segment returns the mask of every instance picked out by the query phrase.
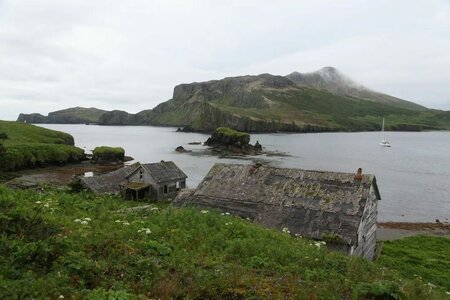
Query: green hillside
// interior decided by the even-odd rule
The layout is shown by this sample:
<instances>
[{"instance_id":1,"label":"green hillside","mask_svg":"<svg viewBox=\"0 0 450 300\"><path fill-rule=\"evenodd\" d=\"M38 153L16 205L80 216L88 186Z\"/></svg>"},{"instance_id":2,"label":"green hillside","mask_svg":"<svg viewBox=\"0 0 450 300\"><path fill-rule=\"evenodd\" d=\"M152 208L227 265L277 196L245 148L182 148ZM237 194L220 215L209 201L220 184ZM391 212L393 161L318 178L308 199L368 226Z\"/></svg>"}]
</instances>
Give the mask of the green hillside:
<instances>
[{"instance_id":1,"label":"green hillside","mask_svg":"<svg viewBox=\"0 0 450 300\"><path fill-rule=\"evenodd\" d=\"M31 167L48 165L49 164L58 164L81 160L84 156L84 150L74 147L74 140L72 136L66 133L47 129L32 125L19 122L4 121L0 121L0 133L5 134L7 138L1 141L4 148L0 155L0 169L7 170L13 170Z\"/></svg>"},{"instance_id":2,"label":"green hillside","mask_svg":"<svg viewBox=\"0 0 450 300\"><path fill-rule=\"evenodd\" d=\"M66 191L46 189L42 195L31 191L8 189L0 186L0 297L4 299L129 299L446 299L445 289L436 282L418 277L408 279L395 270L365 260L328 251L325 246L308 239L266 229L246 220L212 211L201 211L194 209L176 209L168 205L155 205L144 210L124 211L123 209L143 204L111 196L98 196L88 193L73 194Z\"/></svg>"},{"instance_id":3,"label":"green hillside","mask_svg":"<svg viewBox=\"0 0 450 300\"><path fill-rule=\"evenodd\" d=\"M205 131L210 131L217 127L224 126L244 131L372 131L381 129L381 121L384 116L386 120L386 130L406 130L410 131L431 130L450 130L450 112L432 110L410 104L408 101L388 103L388 98L383 99L383 102L371 101L351 96L338 95L325 90L298 86L285 77L263 74L258 76L249 76L226 78L222 80L180 85L175 88L173 99L161 104L146 114L147 122L156 125L191 126L194 130Z\"/></svg>"},{"instance_id":4,"label":"green hillside","mask_svg":"<svg viewBox=\"0 0 450 300\"><path fill-rule=\"evenodd\" d=\"M40 114L20 114L17 120L21 122L36 123L43 123L66 124L76 124L93 123L97 123L101 115L105 113L106 111L95 108L74 107L49 113L47 117Z\"/></svg>"},{"instance_id":5,"label":"green hillside","mask_svg":"<svg viewBox=\"0 0 450 300\"><path fill-rule=\"evenodd\" d=\"M368 89L352 81L333 68L327 67L316 72L303 74L295 72L284 77L268 74L249 76L230 77L219 80L179 85L174 88L173 98L156 106L152 109L133 114L122 111L106 111L78 107L50 113L48 117L37 114L20 115L18 120L39 123L97 123L101 125L128 125L189 126L189 130L211 132L218 127L227 127L246 132L273 132L277 131L296 132L349 131L376 131L381 129L382 117L386 120L385 130L410 131L435 130L450 130L450 112L429 109L420 105Z\"/></svg>"}]
</instances>

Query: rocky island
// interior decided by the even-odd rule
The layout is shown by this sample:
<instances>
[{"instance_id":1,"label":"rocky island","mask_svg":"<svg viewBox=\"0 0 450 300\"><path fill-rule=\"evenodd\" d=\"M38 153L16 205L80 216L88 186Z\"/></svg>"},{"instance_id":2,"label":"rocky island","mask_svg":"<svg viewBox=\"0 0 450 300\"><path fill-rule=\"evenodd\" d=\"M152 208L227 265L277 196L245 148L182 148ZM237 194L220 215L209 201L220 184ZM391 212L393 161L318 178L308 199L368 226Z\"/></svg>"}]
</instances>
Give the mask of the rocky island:
<instances>
[{"instance_id":1,"label":"rocky island","mask_svg":"<svg viewBox=\"0 0 450 300\"><path fill-rule=\"evenodd\" d=\"M205 143L206 146L212 147L214 151L219 152L223 154L233 154L254 155L262 153L262 147L257 140L254 146L250 144L250 135L247 133L238 131L225 127L219 127L213 132L211 136Z\"/></svg>"}]
</instances>

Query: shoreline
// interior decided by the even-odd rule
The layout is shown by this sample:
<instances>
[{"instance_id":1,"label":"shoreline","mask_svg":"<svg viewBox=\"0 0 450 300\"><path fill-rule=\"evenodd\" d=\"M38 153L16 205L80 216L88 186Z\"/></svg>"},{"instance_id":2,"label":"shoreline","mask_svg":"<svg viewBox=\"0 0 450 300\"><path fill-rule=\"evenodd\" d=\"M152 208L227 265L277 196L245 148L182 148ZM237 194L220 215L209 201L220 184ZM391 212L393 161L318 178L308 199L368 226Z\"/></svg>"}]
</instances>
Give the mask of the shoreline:
<instances>
[{"instance_id":1,"label":"shoreline","mask_svg":"<svg viewBox=\"0 0 450 300\"><path fill-rule=\"evenodd\" d=\"M74 175L81 175L90 172L97 174L113 171L125 165L123 164L105 165L87 162L75 163L60 166L52 166L23 170L14 172L18 177L3 183L6 186L14 188L29 188L34 187L40 184L47 184L63 186L68 184ZM384 241L400 239L406 237L423 234L450 238L450 224L448 221L436 220L436 222L395 222L397 221L378 222L377 236L377 240Z\"/></svg>"},{"instance_id":2,"label":"shoreline","mask_svg":"<svg viewBox=\"0 0 450 300\"><path fill-rule=\"evenodd\" d=\"M377 230L377 240L382 241L395 240L411 236L424 234L425 235L430 235L450 238L450 223L446 222L434 222L436 223L426 222L423 223L419 222L379 222Z\"/></svg>"}]
</instances>

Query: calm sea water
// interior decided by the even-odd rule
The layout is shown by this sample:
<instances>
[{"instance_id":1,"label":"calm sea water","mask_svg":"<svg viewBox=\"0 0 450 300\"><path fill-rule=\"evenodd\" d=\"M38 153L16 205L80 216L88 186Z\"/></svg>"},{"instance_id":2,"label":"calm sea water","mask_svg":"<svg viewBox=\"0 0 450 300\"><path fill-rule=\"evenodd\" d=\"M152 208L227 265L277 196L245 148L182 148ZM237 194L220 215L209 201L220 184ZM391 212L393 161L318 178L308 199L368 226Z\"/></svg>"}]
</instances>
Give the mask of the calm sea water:
<instances>
[{"instance_id":1,"label":"calm sea water","mask_svg":"<svg viewBox=\"0 0 450 300\"><path fill-rule=\"evenodd\" d=\"M379 221L403 221L434 222L436 218L447 222L450 218L450 132L424 132L420 133L390 132L386 133L386 139L391 142L392 148L383 148L378 145L381 138L380 133L375 132L353 133L276 134L252 134L252 142L258 140L268 150L286 152L290 156L272 156L264 155L242 159L221 158L211 154L202 145L188 145L189 142L204 142L208 136L204 134L194 133L176 133L175 128L142 126L99 126L46 124L40 126L70 133L75 137L76 146L90 150L99 145L118 146L124 147L127 154L142 162L156 162L162 160L172 160L189 176L187 185L194 188L202 179L215 162L250 163L258 159L275 166L347 172L355 172L360 166L366 174L375 174L382 199L379 205ZM194 152L181 154L173 150L180 145Z\"/></svg>"}]
</instances>

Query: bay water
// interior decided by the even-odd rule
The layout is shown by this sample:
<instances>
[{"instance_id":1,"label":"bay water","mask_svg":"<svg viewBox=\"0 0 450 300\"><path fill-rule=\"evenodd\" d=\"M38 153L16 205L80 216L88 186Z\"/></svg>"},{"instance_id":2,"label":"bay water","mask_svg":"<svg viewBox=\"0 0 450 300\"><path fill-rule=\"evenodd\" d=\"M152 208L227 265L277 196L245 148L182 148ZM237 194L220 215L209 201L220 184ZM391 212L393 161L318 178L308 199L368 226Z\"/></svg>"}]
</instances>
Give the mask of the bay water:
<instances>
[{"instance_id":1,"label":"bay water","mask_svg":"<svg viewBox=\"0 0 450 300\"><path fill-rule=\"evenodd\" d=\"M355 172L360 166L365 174L375 174L382 199L379 203L379 221L419 222L449 221L450 215L450 132L386 132L385 137L393 147L389 148L378 146L382 135L378 132L339 133L283 134L251 134L252 144L258 140L270 154L247 157L222 158L201 145L189 145L190 142L204 142L209 136L205 134L176 132L176 128L168 127L138 126L107 126L51 124L39 124L39 126L68 133L74 136L76 146L89 151L98 146L121 146L126 150L126 154L143 163L157 162L162 160L175 162L188 176L187 185L191 188L196 187L215 162L246 164L260 162L275 166L327 171ZM181 146L193 152L179 153L174 151L177 146Z\"/></svg>"}]
</instances>

